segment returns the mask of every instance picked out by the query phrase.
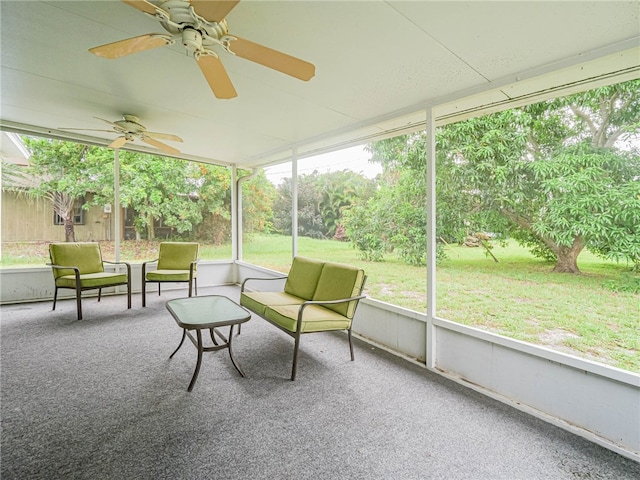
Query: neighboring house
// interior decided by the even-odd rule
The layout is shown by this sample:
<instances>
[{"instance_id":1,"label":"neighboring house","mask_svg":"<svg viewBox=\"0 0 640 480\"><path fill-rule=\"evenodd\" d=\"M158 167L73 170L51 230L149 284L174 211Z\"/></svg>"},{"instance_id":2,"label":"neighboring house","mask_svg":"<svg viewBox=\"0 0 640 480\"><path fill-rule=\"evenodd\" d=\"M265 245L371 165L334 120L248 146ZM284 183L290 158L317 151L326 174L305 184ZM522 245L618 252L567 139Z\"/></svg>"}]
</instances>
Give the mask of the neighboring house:
<instances>
[{"instance_id":1,"label":"neighboring house","mask_svg":"<svg viewBox=\"0 0 640 480\"><path fill-rule=\"evenodd\" d=\"M2 242L60 241L65 241L64 227L60 218L55 213L50 203L45 199L32 199L20 193L3 191L2 196L1 238ZM101 207L91 207L87 210L83 210L77 203L74 218L74 228L76 241L88 241L111 240L113 236L113 214L104 212Z\"/></svg>"}]
</instances>

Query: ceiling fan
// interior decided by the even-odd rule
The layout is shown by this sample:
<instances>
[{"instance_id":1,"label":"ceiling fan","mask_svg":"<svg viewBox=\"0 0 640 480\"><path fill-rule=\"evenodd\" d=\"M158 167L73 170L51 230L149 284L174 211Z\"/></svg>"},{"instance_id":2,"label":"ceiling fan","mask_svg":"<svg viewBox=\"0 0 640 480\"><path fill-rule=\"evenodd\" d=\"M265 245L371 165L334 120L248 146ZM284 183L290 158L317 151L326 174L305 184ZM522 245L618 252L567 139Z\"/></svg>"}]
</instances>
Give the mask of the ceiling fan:
<instances>
[{"instance_id":1,"label":"ceiling fan","mask_svg":"<svg viewBox=\"0 0 640 480\"><path fill-rule=\"evenodd\" d=\"M155 132L149 132L140 122L137 116L128 114L124 114L122 120L118 120L114 122L97 117L94 117L112 126L112 130L96 129L60 128L60 130L73 130L84 131L115 132L121 135L112 142L108 147L116 149L121 147L126 143L138 139L146 143L171 154L176 154L180 153L178 150L156 139L172 140L170 141L183 142L181 138L175 135Z\"/></svg>"},{"instance_id":2,"label":"ceiling fan","mask_svg":"<svg viewBox=\"0 0 640 480\"><path fill-rule=\"evenodd\" d=\"M154 3L146 0L121 0L125 3L151 16L155 17L169 34L151 33L88 49L92 53L101 57L112 59L159 47L174 44L178 39L194 57L216 98L226 99L236 97L237 93L218 55L212 48L218 46L230 53L302 80L307 81L315 75L315 66L308 62L270 48L230 34L225 16L240 2L236 0L159 0Z\"/></svg>"}]
</instances>

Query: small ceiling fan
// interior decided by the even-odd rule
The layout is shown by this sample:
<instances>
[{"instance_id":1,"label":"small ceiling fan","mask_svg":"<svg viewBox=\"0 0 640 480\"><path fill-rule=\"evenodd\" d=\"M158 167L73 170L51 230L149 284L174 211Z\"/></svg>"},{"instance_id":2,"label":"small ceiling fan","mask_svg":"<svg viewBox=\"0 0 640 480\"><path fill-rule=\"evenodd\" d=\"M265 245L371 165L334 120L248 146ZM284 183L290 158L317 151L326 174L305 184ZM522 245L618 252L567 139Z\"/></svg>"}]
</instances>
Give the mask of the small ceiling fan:
<instances>
[{"instance_id":1,"label":"small ceiling fan","mask_svg":"<svg viewBox=\"0 0 640 480\"><path fill-rule=\"evenodd\" d=\"M146 0L121 0L125 3L151 16L155 17L169 34L151 33L88 49L90 52L101 57L112 59L159 47L174 44L178 39L194 57L216 98L227 99L236 97L237 93L218 55L212 48L218 46L230 53L307 82L315 75L315 66L308 62L270 48L230 34L225 16L240 2L236 0L159 0L154 3Z\"/></svg>"},{"instance_id":2,"label":"small ceiling fan","mask_svg":"<svg viewBox=\"0 0 640 480\"><path fill-rule=\"evenodd\" d=\"M112 142L108 147L116 149L121 147L126 143L138 139L146 143L171 154L178 154L180 151L164 143L157 140L158 138L177 142L183 142L181 138L175 135L155 132L149 132L140 122L137 116L128 114L124 114L123 119L113 122L98 117L94 117L112 126L112 130L96 129L60 128L60 130L94 131L105 132L115 132L121 135Z\"/></svg>"}]
</instances>

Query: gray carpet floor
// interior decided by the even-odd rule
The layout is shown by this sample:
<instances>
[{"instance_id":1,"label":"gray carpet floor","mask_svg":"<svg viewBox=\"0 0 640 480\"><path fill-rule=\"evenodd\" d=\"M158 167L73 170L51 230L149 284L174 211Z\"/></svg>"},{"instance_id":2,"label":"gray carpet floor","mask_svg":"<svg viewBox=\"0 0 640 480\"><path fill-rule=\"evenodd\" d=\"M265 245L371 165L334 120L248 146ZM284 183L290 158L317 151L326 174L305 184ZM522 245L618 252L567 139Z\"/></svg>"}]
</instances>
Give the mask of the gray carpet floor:
<instances>
[{"instance_id":1,"label":"gray carpet floor","mask_svg":"<svg viewBox=\"0 0 640 480\"><path fill-rule=\"evenodd\" d=\"M243 327L242 334L235 338L235 355L248 377L240 378L225 351L205 353L201 373L191 394L186 391L196 360L196 349L187 342L171 361L167 358L180 342L181 331L164 306L168 299L185 296L185 291L175 290L148 297L148 307L143 309L138 294L130 311L123 296L84 300L84 320L76 321L74 300L65 300L51 313L51 302L2 306L0 310L1 463L1 479L522 479L640 479L640 465L581 438L454 383L402 359L357 340L354 363L349 360L347 337L342 333L322 333L303 337L296 382L289 381L293 340L256 316ZM237 287L201 288L199 294L224 294L237 301L240 291Z\"/></svg>"}]
</instances>

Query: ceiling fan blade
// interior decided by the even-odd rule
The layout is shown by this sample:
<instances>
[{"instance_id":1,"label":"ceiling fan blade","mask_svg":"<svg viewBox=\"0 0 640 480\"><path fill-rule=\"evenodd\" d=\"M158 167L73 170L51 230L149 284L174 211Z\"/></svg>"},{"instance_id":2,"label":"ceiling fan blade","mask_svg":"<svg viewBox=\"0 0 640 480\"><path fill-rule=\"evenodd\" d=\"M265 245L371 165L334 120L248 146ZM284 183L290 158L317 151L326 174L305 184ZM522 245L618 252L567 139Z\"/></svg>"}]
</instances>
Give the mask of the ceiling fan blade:
<instances>
[{"instance_id":1,"label":"ceiling fan blade","mask_svg":"<svg viewBox=\"0 0 640 480\"><path fill-rule=\"evenodd\" d=\"M179 142L183 142L182 138L179 137L175 135L162 133L154 132L145 132L145 136L146 135L153 138L157 138L174 141Z\"/></svg>"},{"instance_id":2,"label":"ceiling fan blade","mask_svg":"<svg viewBox=\"0 0 640 480\"><path fill-rule=\"evenodd\" d=\"M142 140L147 143L168 153L175 154L181 153L180 152L180 151L168 145L161 142L150 137L146 135L142 137Z\"/></svg>"},{"instance_id":3,"label":"ceiling fan blade","mask_svg":"<svg viewBox=\"0 0 640 480\"><path fill-rule=\"evenodd\" d=\"M93 117L104 122L114 127L119 127L119 125L109 120L98 117Z\"/></svg>"},{"instance_id":4,"label":"ceiling fan blade","mask_svg":"<svg viewBox=\"0 0 640 480\"><path fill-rule=\"evenodd\" d=\"M237 39L230 42L230 50L238 56L260 64L269 68L276 70L304 81L310 80L315 74L315 66L308 62L270 48L232 35Z\"/></svg>"},{"instance_id":5,"label":"ceiling fan blade","mask_svg":"<svg viewBox=\"0 0 640 480\"><path fill-rule=\"evenodd\" d=\"M155 15L158 7L145 0L121 0L125 3L143 12L147 13L151 15Z\"/></svg>"},{"instance_id":6,"label":"ceiling fan blade","mask_svg":"<svg viewBox=\"0 0 640 480\"><path fill-rule=\"evenodd\" d=\"M197 59L198 64L210 87L216 97L222 99L229 99L237 96L237 93L220 59L211 55L200 55Z\"/></svg>"},{"instance_id":7,"label":"ceiling fan blade","mask_svg":"<svg viewBox=\"0 0 640 480\"><path fill-rule=\"evenodd\" d=\"M171 37L166 35L152 34L147 34L127 39L96 47L89 49L89 52L101 57L110 59L114 59L135 53L148 50L155 48L164 46L171 43Z\"/></svg>"},{"instance_id":8,"label":"ceiling fan blade","mask_svg":"<svg viewBox=\"0 0 640 480\"><path fill-rule=\"evenodd\" d=\"M198 15L210 22L214 21L219 22L223 20L234 7L238 4L240 0L219 0L215 1L209 0L191 0L191 4Z\"/></svg>"},{"instance_id":9,"label":"ceiling fan blade","mask_svg":"<svg viewBox=\"0 0 640 480\"><path fill-rule=\"evenodd\" d=\"M109 146L110 148L117 149L121 147L128 141L126 137L122 136L115 139Z\"/></svg>"}]
</instances>

